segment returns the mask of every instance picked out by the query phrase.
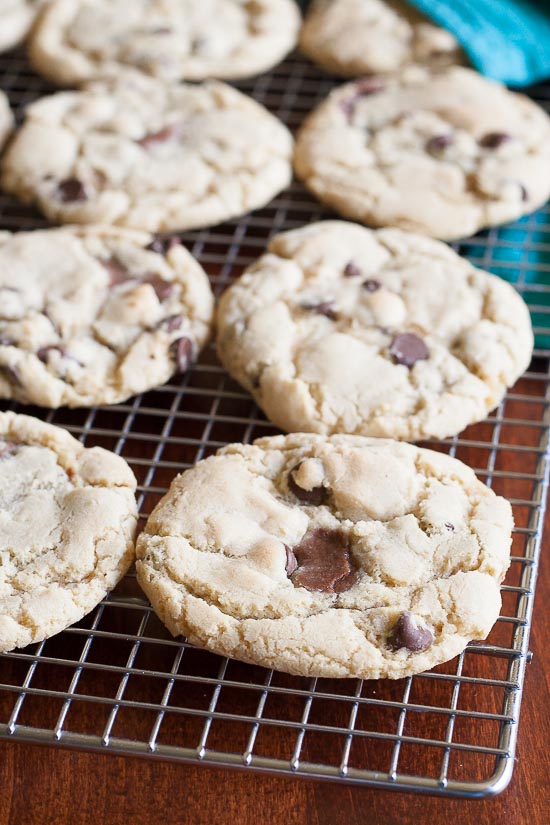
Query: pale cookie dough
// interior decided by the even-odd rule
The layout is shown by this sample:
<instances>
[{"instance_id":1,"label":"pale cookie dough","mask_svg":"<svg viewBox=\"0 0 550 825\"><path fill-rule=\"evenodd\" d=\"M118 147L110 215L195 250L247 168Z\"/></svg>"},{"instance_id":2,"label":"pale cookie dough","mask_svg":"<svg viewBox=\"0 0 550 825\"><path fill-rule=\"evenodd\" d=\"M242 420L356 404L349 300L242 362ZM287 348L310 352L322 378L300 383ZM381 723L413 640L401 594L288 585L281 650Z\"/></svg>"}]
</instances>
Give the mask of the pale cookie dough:
<instances>
[{"instance_id":1,"label":"pale cookie dough","mask_svg":"<svg viewBox=\"0 0 550 825\"><path fill-rule=\"evenodd\" d=\"M452 67L438 72L413 66L394 78L372 77L339 87L307 118L299 134L295 154L295 172L320 199L347 216L375 226L391 225L448 240L472 235L481 228L516 219L544 204L550 193L550 120L544 110L524 96L507 91L505 87L463 67Z\"/></svg>"},{"instance_id":2,"label":"pale cookie dough","mask_svg":"<svg viewBox=\"0 0 550 825\"><path fill-rule=\"evenodd\" d=\"M469 467L446 455L391 441L347 436L324 437L299 434L260 439L252 445L231 444L174 480L167 494L155 509L137 543L137 577L154 608L171 633L220 654L299 675L328 677L399 678L431 668L459 654L471 639L484 639L500 614L499 585L508 566L513 523L510 505L480 482Z\"/></svg>"},{"instance_id":3,"label":"pale cookie dough","mask_svg":"<svg viewBox=\"0 0 550 825\"><path fill-rule=\"evenodd\" d=\"M135 498L136 479L123 458L101 448L86 449L66 431L33 418L8 412L0 414L0 653L48 638L79 620L97 605L125 574L134 557L134 539L137 521L137 510Z\"/></svg>"},{"instance_id":4,"label":"pale cookie dough","mask_svg":"<svg viewBox=\"0 0 550 825\"><path fill-rule=\"evenodd\" d=\"M458 43L451 33L431 23L406 2L375 0L318 0L312 3L301 30L299 43L302 51L323 68L332 73L350 77L375 73L395 72L412 63L440 66L463 62L463 56Z\"/></svg>"},{"instance_id":5,"label":"pale cookie dough","mask_svg":"<svg viewBox=\"0 0 550 825\"><path fill-rule=\"evenodd\" d=\"M275 236L267 251L221 298L218 313L218 353L226 369L252 394L269 419L284 430L328 434L340 432L408 440L452 436L471 423L482 420L527 367L533 350L533 337L528 309L514 288L497 277L477 269L445 245L434 240L393 229L373 231L348 222L326 221Z\"/></svg>"},{"instance_id":6,"label":"pale cookie dough","mask_svg":"<svg viewBox=\"0 0 550 825\"><path fill-rule=\"evenodd\" d=\"M97 84L85 91L60 93L40 99L27 108L25 121L9 147L2 164L2 184L5 190L37 205L52 221L75 223L105 223L155 231L171 231L214 225L264 205L291 182L292 137L282 123L256 102L231 87L214 81L200 85L172 85L130 72L117 79Z\"/></svg>"},{"instance_id":7,"label":"pale cookie dough","mask_svg":"<svg viewBox=\"0 0 550 825\"><path fill-rule=\"evenodd\" d=\"M34 22L40 7L44 4L44 0L0 0L0 53L8 50L20 44L26 37Z\"/></svg>"},{"instance_id":8,"label":"pale cookie dough","mask_svg":"<svg viewBox=\"0 0 550 825\"><path fill-rule=\"evenodd\" d=\"M14 123L14 119L10 107L8 99L4 93L0 90L0 152L12 130Z\"/></svg>"},{"instance_id":9,"label":"pale cookie dough","mask_svg":"<svg viewBox=\"0 0 550 825\"><path fill-rule=\"evenodd\" d=\"M206 274L190 254L175 238L163 240L145 233L99 227L55 229L13 234L0 232L0 397L54 408L65 405L75 407L116 403L166 382L175 373L187 369L209 337L213 312L213 297Z\"/></svg>"},{"instance_id":10,"label":"pale cookie dough","mask_svg":"<svg viewBox=\"0 0 550 825\"><path fill-rule=\"evenodd\" d=\"M30 42L29 53L31 61L39 72L55 82L65 85L79 84L121 66L129 66L166 80L200 80L212 77L234 79L258 74L280 62L296 43L300 24L300 14L294 0L54 0L41 18Z\"/></svg>"}]
</instances>

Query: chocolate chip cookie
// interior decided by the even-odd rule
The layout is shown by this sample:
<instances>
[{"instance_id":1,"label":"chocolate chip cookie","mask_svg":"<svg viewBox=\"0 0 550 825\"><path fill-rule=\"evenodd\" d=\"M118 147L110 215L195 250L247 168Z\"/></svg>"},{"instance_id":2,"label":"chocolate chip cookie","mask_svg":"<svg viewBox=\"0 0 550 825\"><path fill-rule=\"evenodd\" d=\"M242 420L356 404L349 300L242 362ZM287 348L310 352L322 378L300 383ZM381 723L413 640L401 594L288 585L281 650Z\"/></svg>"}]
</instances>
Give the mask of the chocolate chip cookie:
<instances>
[{"instance_id":1,"label":"chocolate chip cookie","mask_svg":"<svg viewBox=\"0 0 550 825\"><path fill-rule=\"evenodd\" d=\"M174 480L166 496L155 509L137 543L137 576L154 608L171 633L223 655L300 675L331 677L399 678L425 670L458 655L470 640L486 638L500 611L499 585L508 566L513 522L510 505L480 482L469 468L449 456L402 443L351 436L326 437L297 434L260 439L252 445L231 444Z\"/></svg>"},{"instance_id":2,"label":"chocolate chip cookie","mask_svg":"<svg viewBox=\"0 0 550 825\"><path fill-rule=\"evenodd\" d=\"M0 415L0 653L48 638L80 619L96 605L121 579L133 560L137 512L135 497L136 481L129 467L121 457L98 447L86 449L66 431L33 418L8 412Z\"/></svg>"},{"instance_id":3,"label":"chocolate chip cookie","mask_svg":"<svg viewBox=\"0 0 550 825\"><path fill-rule=\"evenodd\" d=\"M205 272L176 238L163 239L144 233L99 227L84 229L65 228L13 234L0 232L0 397L48 407L112 404L165 382L175 373L186 370L210 335L214 299Z\"/></svg>"},{"instance_id":4,"label":"chocolate chip cookie","mask_svg":"<svg viewBox=\"0 0 550 825\"><path fill-rule=\"evenodd\" d=\"M304 53L323 68L332 73L350 77L368 74L394 72L414 63L433 66L451 65L463 61L463 56L458 43L452 34L430 22L407 3L396 0L316 0L311 5L300 33L300 47Z\"/></svg>"},{"instance_id":5,"label":"chocolate chip cookie","mask_svg":"<svg viewBox=\"0 0 550 825\"><path fill-rule=\"evenodd\" d=\"M28 203L35 203L52 221L66 223L105 223L157 232L172 231L213 225L263 206L291 181L292 139L286 127L259 104L223 83L169 85L131 71L84 91L62 93L40 99L27 108L25 120L6 153L2 166L2 186Z\"/></svg>"},{"instance_id":6,"label":"chocolate chip cookie","mask_svg":"<svg viewBox=\"0 0 550 825\"><path fill-rule=\"evenodd\" d=\"M53 81L65 85L74 85L95 78L106 70L129 66L166 80L200 80L213 77L229 79L251 76L267 70L280 61L296 43L301 17L294 0L143 0L55 0L50 3L33 34L29 47L30 57L37 70Z\"/></svg>"},{"instance_id":7,"label":"chocolate chip cookie","mask_svg":"<svg viewBox=\"0 0 550 825\"><path fill-rule=\"evenodd\" d=\"M471 423L483 419L528 366L534 344L528 309L516 291L505 281L475 268L441 242L393 229L373 231L348 222L328 221L278 235L269 243L268 251L222 296L218 312L218 354L226 369L252 394L269 419L284 430L297 432L344 433L411 440L452 436Z\"/></svg>"},{"instance_id":8,"label":"chocolate chip cookie","mask_svg":"<svg viewBox=\"0 0 550 825\"><path fill-rule=\"evenodd\" d=\"M550 120L543 110L525 96L509 92L505 87L463 67L454 66L439 71L412 66L395 77L369 77L336 89L306 120L296 140L295 172L320 199L347 216L373 226L395 226L446 240L469 236L482 228L514 220L544 204L550 193Z\"/></svg>"}]
</instances>

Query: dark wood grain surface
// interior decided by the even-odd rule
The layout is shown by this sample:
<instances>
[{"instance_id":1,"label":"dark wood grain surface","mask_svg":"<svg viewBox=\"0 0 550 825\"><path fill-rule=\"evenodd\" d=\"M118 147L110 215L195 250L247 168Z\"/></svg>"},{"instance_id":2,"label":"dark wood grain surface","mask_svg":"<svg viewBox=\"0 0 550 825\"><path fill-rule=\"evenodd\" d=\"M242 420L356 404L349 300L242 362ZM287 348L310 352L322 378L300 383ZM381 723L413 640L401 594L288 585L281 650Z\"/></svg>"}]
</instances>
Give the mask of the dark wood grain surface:
<instances>
[{"instance_id":1,"label":"dark wood grain surface","mask_svg":"<svg viewBox=\"0 0 550 825\"><path fill-rule=\"evenodd\" d=\"M5 742L0 745L0 824L5 825L82 825L87 822L96 825L141 825L166 822L196 825L249 825L280 823L288 825L357 825L364 823L379 825L455 822L465 825L528 825L545 825L550 821L549 694L550 653L550 561L546 545L550 536L550 519L547 518L531 643L533 659L527 671L515 771L510 787L496 798L481 800L451 800L412 794L363 789L348 785L297 779L283 779L265 775L71 751ZM511 454L505 458L508 470L521 469L522 456ZM529 418L533 411L517 407L515 414ZM525 434L518 431L513 436L522 444Z\"/></svg>"}]
</instances>

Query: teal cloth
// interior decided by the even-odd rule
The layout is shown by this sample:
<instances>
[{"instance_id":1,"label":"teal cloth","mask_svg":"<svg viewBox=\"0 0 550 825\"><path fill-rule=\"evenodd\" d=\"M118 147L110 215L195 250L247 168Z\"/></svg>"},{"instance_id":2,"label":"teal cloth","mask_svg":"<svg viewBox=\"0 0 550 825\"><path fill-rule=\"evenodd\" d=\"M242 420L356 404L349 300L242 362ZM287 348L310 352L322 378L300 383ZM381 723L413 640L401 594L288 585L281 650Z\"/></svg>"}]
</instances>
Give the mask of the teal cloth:
<instances>
[{"instance_id":1,"label":"teal cloth","mask_svg":"<svg viewBox=\"0 0 550 825\"><path fill-rule=\"evenodd\" d=\"M453 33L465 51L474 67L483 74L512 86L527 86L550 77L550 0L408 0L411 4L435 22Z\"/></svg>"}]
</instances>

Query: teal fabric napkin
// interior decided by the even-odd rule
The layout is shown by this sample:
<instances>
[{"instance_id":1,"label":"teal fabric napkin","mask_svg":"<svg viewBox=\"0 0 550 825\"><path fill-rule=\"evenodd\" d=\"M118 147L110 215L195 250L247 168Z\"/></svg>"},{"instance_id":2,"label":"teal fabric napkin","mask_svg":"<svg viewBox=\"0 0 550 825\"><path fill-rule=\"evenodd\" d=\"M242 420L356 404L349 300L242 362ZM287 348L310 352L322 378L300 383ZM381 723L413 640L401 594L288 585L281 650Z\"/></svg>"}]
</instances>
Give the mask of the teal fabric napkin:
<instances>
[{"instance_id":1,"label":"teal fabric napkin","mask_svg":"<svg viewBox=\"0 0 550 825\"><path fill-rule=\"evenodd\" d=\"M526 86L550 77L550 0L409 0L410 4L416 7L435 22L453 33L465 51L474 67L483 74L513 86Z\"/></svg>"}]
</instances>

